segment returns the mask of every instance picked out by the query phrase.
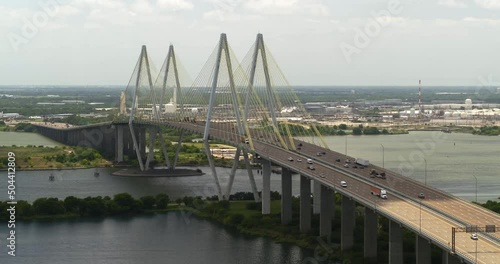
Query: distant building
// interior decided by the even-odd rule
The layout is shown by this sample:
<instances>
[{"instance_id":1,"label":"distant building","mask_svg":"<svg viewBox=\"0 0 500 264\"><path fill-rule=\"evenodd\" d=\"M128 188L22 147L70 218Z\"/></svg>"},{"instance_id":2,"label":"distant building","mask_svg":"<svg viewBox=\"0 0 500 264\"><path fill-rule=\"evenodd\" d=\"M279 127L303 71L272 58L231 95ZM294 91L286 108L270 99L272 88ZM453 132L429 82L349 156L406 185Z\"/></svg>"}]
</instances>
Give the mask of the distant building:
<instances>
[{"instance_id":1,"label":"distant building","mask_svg":"<svg viewBox=\"0 0 500 264\"><path fill-rule=\"evenodd\" d=\"M78 100L63 100L60 102L64 103L73 104L84 104L85 102L86 101Z\"/></svg>"}]
</instances>

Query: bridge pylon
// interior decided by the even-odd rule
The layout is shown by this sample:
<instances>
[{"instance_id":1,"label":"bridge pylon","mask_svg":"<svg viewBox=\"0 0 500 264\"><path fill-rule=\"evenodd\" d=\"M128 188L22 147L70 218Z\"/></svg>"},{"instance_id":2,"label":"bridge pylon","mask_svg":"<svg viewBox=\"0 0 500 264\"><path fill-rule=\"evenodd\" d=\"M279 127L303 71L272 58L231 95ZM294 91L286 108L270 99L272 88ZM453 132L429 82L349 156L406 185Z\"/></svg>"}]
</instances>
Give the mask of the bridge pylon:
<instances>
[{"instance_id":1,"label":"bridge pylon","mask_svg":"<svg viewBox=\"0 0 500 264\"><path fill-rule=\"evenodd\" d=\"M169 118L179 118L180 113L184 110L183 105L181 89L181 79L179 75L179 69L173 45L170 45L166 58L162 67L159 72L154 85L157 102L156 101L157 109L155 119L158 125L161 125L162 119ZM176 150L173 163L171 163L167 152L163 135L159 129L158 134L162 148L162 152L166 162L166 166L171 169L175 169L179 151L182 145L183 130L180 128L180 134Z\"/></svg>"},{"instance_id":2,"label":"bridge pylon","mask_svg":"<svg viewBox=\"0 0 500 264\"><path fill-rule=\"evenodd\" d=\"M134 121L138 121L146 119L150 120L157 116L156 110L155 97L153 86L152 73L150 62L145 44L144 46L143 44L139 58L126 91L132 99L130 106L130 114L128 124L141 172L145 170L145 166L141 152L141 149L146 142L139 142L134 127Z\"/></svg>"}]
</instances>

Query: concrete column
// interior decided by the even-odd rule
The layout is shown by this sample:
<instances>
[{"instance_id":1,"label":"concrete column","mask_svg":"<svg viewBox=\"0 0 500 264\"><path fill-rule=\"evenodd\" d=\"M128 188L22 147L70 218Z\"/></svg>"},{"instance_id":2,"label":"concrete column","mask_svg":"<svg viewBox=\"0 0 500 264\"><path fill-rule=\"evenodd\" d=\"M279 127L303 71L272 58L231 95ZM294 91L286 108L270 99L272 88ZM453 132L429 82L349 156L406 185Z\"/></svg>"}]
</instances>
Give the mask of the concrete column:
<instances>
[{"instance_id":1,"label":"concrete column","mask_svg":"<svg viewBox=\"0 0 500 264\"><path fill-rule=\"evenodd\" d=\"M313 213L316 214L320 214L320 210L321 198L320 200L321 192L321 184L320 182L315 180L314 182L313 180Z\"/></svg>"},{"instance_id":2,"label":"concrete column","mask_svg":"<svg viewBox=\"0 0 500 264\"><path fill-rule=\"evenodd\" d=\"M331 235L332 225L332 215L330 203L332 202L333 198L333 191L329 189L329 188L323 185L321 185L321 192L320 199L321 197L320 214L320 228L319 232L320 236L328 236L329 239Z\"/></svg>"},{"instance_id":3,"label":"concrete column","mask_svg":"<svg viewBox=\"0 0 500 264\"><path fill-rule=\"evenodd\" d=\"M282 168L282 191L281 196L282 194L281 201L281 220L282 224L288 224L291 222L292 218L292 186L291 171L286 168Z\"/></svg>"},{"instance_id":4,"label":"concrete column","mask_svg":"<svg viewBox=\"0 0 500 264\"><path fill-rule=\"evenodd\" d=\"M377 233L378 223L378 215L371 208L365 207L364 230L364 257L368 259L376 259L377 255L377 239L378 231Z\"/></svg>"},{"instance_id":5,"label":"concrete column","mask_svg":"<svg viewBox=\"0 0 500 264\"><path fill-rule=\"evenodd\" d=\"M399 264L403 263L403 249L402 244L403 246L402 237L402 229L399 223L390 220L389 227L389 264Z\"/></svg>"},{"instance_id":6,"label":"concrete column","mask_svg":"<svg viewBox=\"0 0 500 264\"><path fill-rule=\"evenodd\" d=\"M450 252L446 251L443 250L442 261L443 264L460 264L462 263L459 257L455 256L457 255L450 254Z\"/></svg>"},{"instance_id":7,"label":"concrete column","mask_svg":"<svg viewBox=\"0 0 500 264\"><path fill-rule=\"evenodd\" d=\"M354 236L353 231L354 233L355 219L355 202L347 196L342 196L341 225L341 251L347 250L352 248L354 244Z\"/></svg>"},{"instance_id":8,"label":"concrete column","mask_svg":"<svg viewBox=\"0 0 500 264\"><path fill-rule=\"evenodd\" d=\"M300 177L300 231L303 232L308 232L311 228L311 180L306 177L302 175Z\"/></svg>"},{"instance_id":9,"label":"concrete column","mask_svg":"<svg viewBox=\"0 0 500 264\"><path fill-rule=\"evenodd\" d=\"M141 157L144 159L146 156L145 151L147 143L146 142L146 129L145 127L141 127L140 129L139 127L139 143L138 143L141 154Z\"/></svg>"},{"instance_id":10,"label":"concrete column","mask_svg":"<svg viewBox=\"0 0 500 264\"><path fill-rule=\"evenodd\" d=\"M149 134L148 153L146 162L145 167L146 171L150 169L150 161L151 163L154 159L154 143L156 135L156 131L157 132L155 128L150 128L146 130L150 133Z\"/></svg>"},{"instance_id":11,"label":"concrete column","mask_svg":"<svg viewBox=\"0 0 500 264\"><path fill-rule=\"evenodd\" d=\"M117 125L116 128L116 151L115 160L118 162L123 162L124 137L123 132L124 127L122 126Z\"/></svg>"},{"instance_id":12,"label":"concrete column","mask_svg":"<svg viewBox=\"0 0 500 264\"><path fill-rule=\"evenodd\" d=\"M417 234L416 237L416 264L424 264L431 263L431 245L429 241Z\"/></svg>"},{"instance_id":13,"label":"concrete column","mask_svg":"<svg viewBox=\"0 0 500 264\"><path fill-rule=\"evenodd\" d=\"M270 193L270 186L271 166L271 162L267 160L266 160L262 162L263 178L262 200L262 214L269 214L271 213L270 202L271 204Z\"/></svg>"}]
</instances>

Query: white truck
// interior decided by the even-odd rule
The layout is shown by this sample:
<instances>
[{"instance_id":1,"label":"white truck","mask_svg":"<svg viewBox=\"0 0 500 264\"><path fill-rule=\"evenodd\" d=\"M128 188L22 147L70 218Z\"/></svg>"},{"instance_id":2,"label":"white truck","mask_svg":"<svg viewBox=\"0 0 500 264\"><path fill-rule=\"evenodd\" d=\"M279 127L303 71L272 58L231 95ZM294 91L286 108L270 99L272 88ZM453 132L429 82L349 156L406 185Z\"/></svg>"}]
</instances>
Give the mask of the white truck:
<instances>
[{"instance_id":1,"label":"white truck","mask_svg":"<svg viewBox=\"0 0 500 264\"><path fill-rule=\"evenodd\" d=\"M368 166L370 164L369 161L370 160L366 160L361 158L356 158L355 163L363 166Z\"/></svg>"},{"instance_id":2,"label":"white truck","mask_svg":"<svg viewBox=\"0 0 500 264\"><path fill-rule=\"evenodd\" d=\"M371 194L377 196L382 199L387 199L387 193L385 189L382 189L375 187L372 186L370 189L371 190Z\"/></svg>"}]
</instances>

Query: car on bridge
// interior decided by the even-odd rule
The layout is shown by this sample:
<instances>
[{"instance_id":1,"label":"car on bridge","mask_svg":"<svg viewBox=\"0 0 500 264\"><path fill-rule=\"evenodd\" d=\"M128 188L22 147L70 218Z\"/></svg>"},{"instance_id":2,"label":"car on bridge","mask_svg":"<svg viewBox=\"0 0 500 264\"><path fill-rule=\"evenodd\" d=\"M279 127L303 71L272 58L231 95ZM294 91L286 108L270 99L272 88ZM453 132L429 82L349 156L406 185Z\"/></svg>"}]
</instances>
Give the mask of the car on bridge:
<instances>
[{"instance_id":1,"label":"car on bridge","mask_svg":"<svg viewBox=\"0 0 500 264\"><path fill-rule=\"evenodd\" d=\"M288 157L288 161L293 161L293 158L292 157Z\"/></svg>"},{"instance_id":2,"label":"car on bridge","mask_svg":"<svg viewBox=\"0 0 500 264\"><path fill-rule=\"evenodd\" d=\"M425 197L424 193L419 193L418 196L418 198L424 199Z\"/></svg>"},{"instance_id":3,"label":"car on bridge","mask_svg":"<svg viewBox=\"0 0 500 264\"><path fill-rule=\"evenodd\" d=\"M346 181L341 181L340 183L341 187L342 187L346 188L347 186L347 185Z\"/></svg>"},{"instance_id":4,"label":"car on bridge","mask_svg":"<svg viewBox=\"0 0 500 264\"><path fill-rule=\"evenodd\" d=\"M347 163L346 162L343 166L346 168L349 168L349 164Z\"/></svg>"},{"instance_id":5,"label":"car on bridge","mask_svg":"<svg viewBox=\"0 0 500 264\"><path fill-rule=\"evenodd\" d=\"M478 236L477 233L473 233L471 236L471 239L474 240L478 240Z\"/></svg>"},{"instance_id":6,"label":"car on bridge","mask_svg":"<svg viewBox=\"0 0 500 264\"><path fill-rule=\"evenodd\" d=\"M302 162L303 161L299 158L298 157L296 161L298 162Z\"/></svg>"},{"instance_id":7,"label":"car on bridge","mask_svg":"<svg viewBox=\"0 0 500 264\"><path fill-rule=\"evenodd\" d=\"M307 169L314 170L316 169L311 165L307 167L309 168Z\"/></svg>"}]
</instances>

